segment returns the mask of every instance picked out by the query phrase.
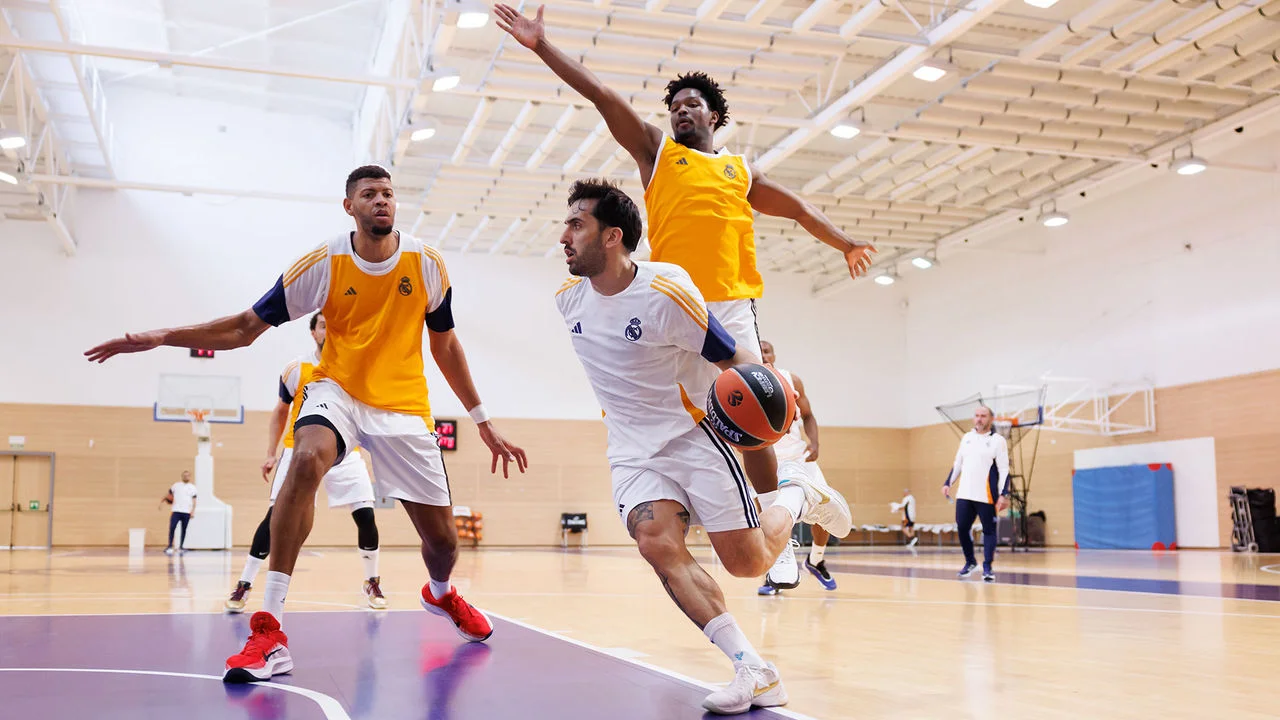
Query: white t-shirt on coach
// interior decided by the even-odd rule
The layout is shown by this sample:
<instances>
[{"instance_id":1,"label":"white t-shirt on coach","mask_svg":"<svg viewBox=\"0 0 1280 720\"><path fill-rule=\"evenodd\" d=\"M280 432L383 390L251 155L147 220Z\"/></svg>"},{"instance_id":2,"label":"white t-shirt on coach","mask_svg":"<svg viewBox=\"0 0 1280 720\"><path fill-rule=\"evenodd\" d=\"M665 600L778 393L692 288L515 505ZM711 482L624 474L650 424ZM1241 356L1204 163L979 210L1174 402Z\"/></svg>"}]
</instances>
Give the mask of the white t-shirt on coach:
<instances>
[{"instance_id":1,"label":"white t-shirt on coach","mask_svg":"<svg viewBox=\"0 0 1280 720\"><path fill-rule=\"evenodd\" d=\"M176 483L169 489L173 496L172 512L183 513L192 513L194 506L194 500L197 495L197 490L194 482L186 483L181 481Z\"/></svg>"},{"instance_id":2,"label":"white t-shirt on coach","mask_svg":"<svg viewBox=\"0 0 1280 720\"><path fill-rule=\"evenodd\" d=\"M993 431L981 434L975 430L971 430L962 437L949 478L957 488L952 497L983 503L994 503L998 498L1008 476L1009 463L1007 442L1003 436ZM993 466L998 473L993 483L991 476Z\"/></svg>"}]
</instances>

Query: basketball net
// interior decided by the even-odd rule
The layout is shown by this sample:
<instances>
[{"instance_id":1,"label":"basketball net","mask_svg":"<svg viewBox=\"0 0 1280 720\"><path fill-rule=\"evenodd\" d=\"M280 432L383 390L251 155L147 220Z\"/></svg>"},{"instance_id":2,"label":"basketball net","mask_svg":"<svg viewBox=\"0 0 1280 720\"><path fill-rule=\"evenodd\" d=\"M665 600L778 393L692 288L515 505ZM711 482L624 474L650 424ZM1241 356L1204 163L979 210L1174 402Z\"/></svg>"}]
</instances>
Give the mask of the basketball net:
<instances>
[{"instance_id":1,"label":"basketball net","mask_svg":"<svg viewBox=\"0 0 1280 720\"><path fill-rule=\"evenodd\" d=\"M211 436L211 427L208 418L212 411L205 409L187 409L186 413L191 422L193 434L200 440L209 440Z\"/></svg>"}]
</instances>

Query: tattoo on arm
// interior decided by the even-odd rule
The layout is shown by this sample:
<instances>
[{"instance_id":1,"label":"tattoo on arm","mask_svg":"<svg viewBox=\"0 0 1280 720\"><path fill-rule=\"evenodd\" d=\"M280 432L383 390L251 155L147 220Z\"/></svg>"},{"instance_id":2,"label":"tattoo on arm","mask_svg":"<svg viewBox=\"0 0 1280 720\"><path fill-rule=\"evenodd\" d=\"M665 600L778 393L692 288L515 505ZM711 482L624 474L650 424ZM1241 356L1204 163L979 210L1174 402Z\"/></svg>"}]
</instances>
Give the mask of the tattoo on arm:
<instances>
[{"instance_id":1,"label":"tattoo on arm","mask_svg":"<svg viewBox=\"0 0 1280 720\"><path fill-rule=\"evenodd\" d=\"M634 539L636 530L639 524L645 521L654 519L653 506L653 501L646 501L635 506L628 515L627 522L627 529L630 536Z\"/></svg>"}]
</instances>

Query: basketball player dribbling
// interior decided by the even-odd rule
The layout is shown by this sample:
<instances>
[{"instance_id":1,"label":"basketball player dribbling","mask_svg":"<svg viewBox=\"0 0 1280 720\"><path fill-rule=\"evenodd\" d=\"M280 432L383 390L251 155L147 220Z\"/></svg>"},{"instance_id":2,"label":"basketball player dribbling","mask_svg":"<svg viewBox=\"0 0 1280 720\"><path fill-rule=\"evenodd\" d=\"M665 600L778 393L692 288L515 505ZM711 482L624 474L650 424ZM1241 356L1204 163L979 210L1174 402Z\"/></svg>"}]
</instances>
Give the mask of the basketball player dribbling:
<instances>
[{"instance_id":1,"label":"basketball player dribbling","mask_svg":"<svg viewBox=\"0 0 1280 720\"><path fill-rule=\"evenodd\" d=\"M810 482L804 473L784 466L776 502L758 513L738 460L727 443L718 436L685 389L694 360L724 370L736 364L759 362L749 349L736 343L707 307L687 273L676 265L631 260L643 232L639 210L629 197L607 181L587 180L574 183L562 242L570 275L555 297L568 334L605 416L614 500L632 538L678 608L735 664L735 680L704 699L704 708L724 715L784 704L787 698L776 667L762 658L727 611L722 591L691 555L684 540L691 524L703 526L723 566L735 577L755 577L767 569L789 539L793 525L799 519L825 526L840 537L851 529L847 506L832 499L829 489Z\"/></svg>"},{"instance_id":2,"label":"basketball player dribbling","mask_svg":"<svg viewBox=\"0 0 1280 720\"><path fill-rule=\"evenodd\" d=\"M448 581L457 557L457 539L446 472L432 426L422 355L424 321L434 362L476 424L481 438L492 454L491 472L502 459L504 477L513 461L522 473L528 464L523 450L501 437L481 404L453 324L450 280L439 252L411 236L394 231L396 200L389 173L379 166L363 166L348 175L343 205L357 229L324 243L295 262L254 306L245 312L200 325L132 334L104 343L84 353L90 361L102 362L116 355L169 346L223 350L247 346L269 328L322 309L328 325L325 345L311 383L303 388L303 403L294 427L294 455L271 518L270 570L264 584L264 610L250 617L251 636L241 652L226 660L225 682L265 680L291 670L294 664L280 623L291 576L302 545L313 525L316 493L323 476L358 445L370 454L382 494L399 500L422 540L422 556L430 577L419 596L425 609L450 619L465 640L484 641L493 633L491 620L460 597Z\"/></svg>"},{"instance_id":3,"label":"basketball player dribbling","mask_svg":"<svg viewBox=\"0 0 1280 720\"><path fill-rule=\"evenodd\" d=\"M551 44L546 37L541 5L531 20L509 5L496 4L497 25L534 52L557 76L597 107L615 139L636 161L645 193L652 261L676 264L684 269L730 335L756 355L760 354L755 302L763 294L763 281L756 266L753 211L794 220L814 237L842 253L853 278L865 274L871 263L872 245L853 241L814 206L762 174L743 157L714 149L714 131L728 123L728 105L717 83L704 73L687 73L668 83L665 101L670 116L671 136L644 121L621 95L605 85L585 67ZM742 452L747 474L764 507L771 503L778 484L778 464L772 448ZM798 578L794 555L789 543L776 561L775 576ZM701 378L690 387L691 397L703 397L717 374L713 365L702 363Z\"/></svg>"},{"instance_id":4,"label":"basketball player dribbling","mask_svg":"<svg viewBox=\"0 0 1280 720\"><path fill-rule=\"evenodd\" d=\"M317 349L289 363L279 377L279 400L269 421L267 457L262 467L263 479L271 483L268 509L255 532L241 577L225 602L224 607L228 613L242 613L250 591L270 548L270 523L273 509L291 463L293 451L293 428L302 404L302 389L311 382L325 342L327 324L322 313L317 312L310 317L310 331ZM372 480L358 449L353 449L338 465L327 472L324 477L329 507L348 507L357 528L357 546L364 571L363 590L370 609L385 609L387 605L378 571L379 537L375 518ZM282 443L284 449L276 454Z\"/></svg>"},{"instance_id":5,"label":"basketball player dribbling","mask_svg":"<svg viewBox=\"0 0 1280 720\"><path fill-rule=\"evenodd\" d=\"M800 466L809 481L822 487L828 487L817 461L819 454L819 427L803 382L799 376L781 368L774 369L794 387L797 397L797 422L793 422L789 431L773 446L781 467ZM805 569L816 578L825 590L831 591L837 589L837 584L825 565L825 549L831 535L821 526L812 525L812 547L804 562ZM757 592L762 595L773 595L784 589L798 587L798 573L795 583L785 584L775 577L772 569ZM775 349L769 341L761 341L762 359L766 364L773 365L776 360Z\"/></svg>"}]
</instances>

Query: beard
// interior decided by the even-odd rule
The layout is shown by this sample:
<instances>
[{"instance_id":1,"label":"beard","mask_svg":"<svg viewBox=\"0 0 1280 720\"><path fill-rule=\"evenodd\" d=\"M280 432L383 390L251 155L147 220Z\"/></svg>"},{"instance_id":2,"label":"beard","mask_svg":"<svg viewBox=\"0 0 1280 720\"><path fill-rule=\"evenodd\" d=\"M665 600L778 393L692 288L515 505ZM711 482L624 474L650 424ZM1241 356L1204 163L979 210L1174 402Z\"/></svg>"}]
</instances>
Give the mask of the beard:
<instances>
[{"instance_id":1,"label":"beard","mask_svg":"<svg viewBox=\"0 0 1280 720\"><path fill-rule=\"evenodd\" d=\"M604 270L606 263L604 248L598 244L576 252L574 256L568 263L569 274L579 277L591 278L599 274Z\"/></svg>"},{"instance_id":2,"label":"beard","mask_svg":"<svg viewBox=\"0 0 1280 720\"><path fill-rule=\"evenodd\" d=\"M391 234L394 230L394 224L391 224L384 227L377 225L376 222L370 224L369 231L372 235L382 237Z\"/></svg>"}]
</instances>

